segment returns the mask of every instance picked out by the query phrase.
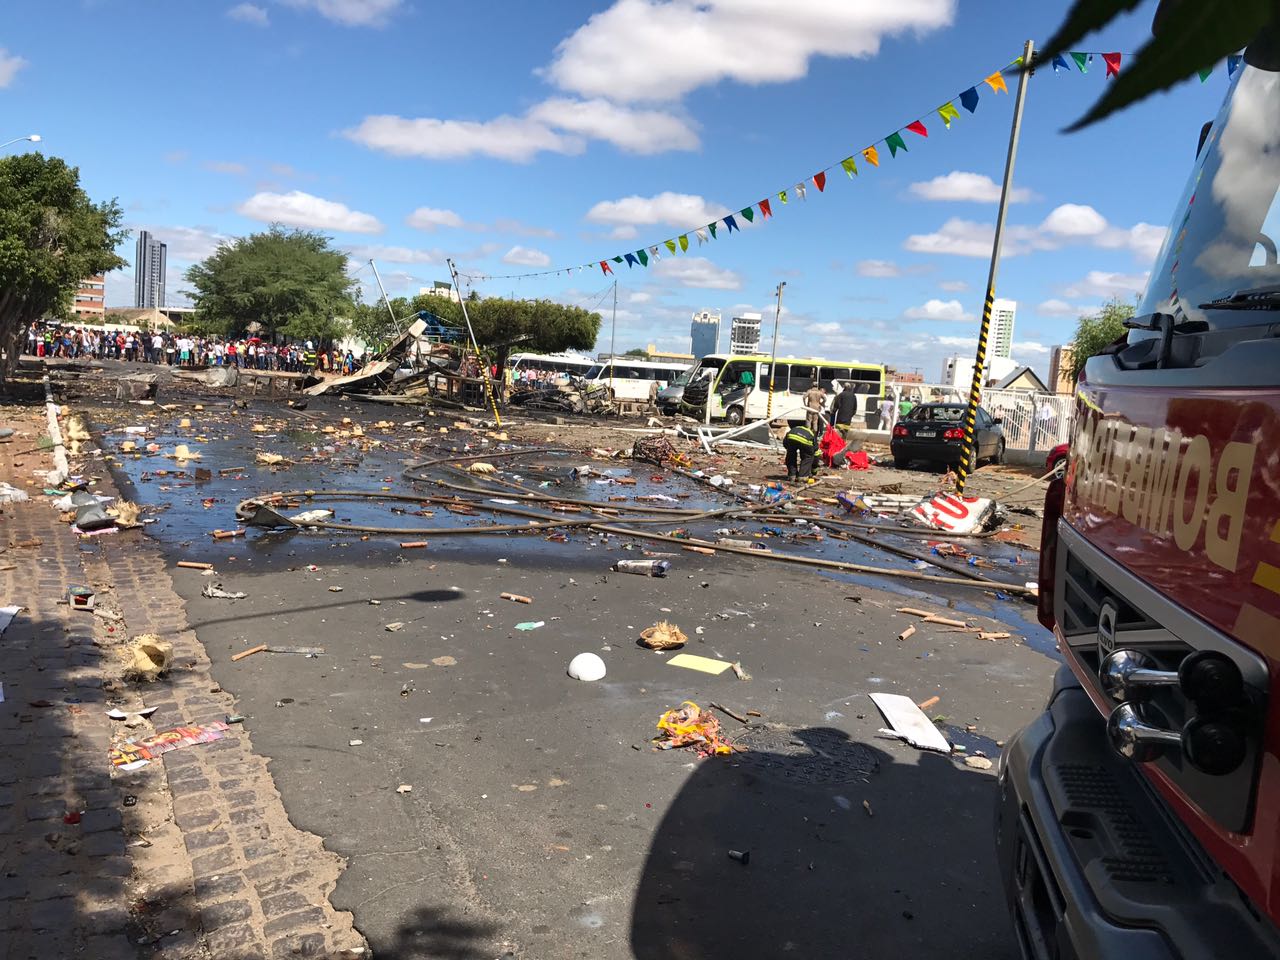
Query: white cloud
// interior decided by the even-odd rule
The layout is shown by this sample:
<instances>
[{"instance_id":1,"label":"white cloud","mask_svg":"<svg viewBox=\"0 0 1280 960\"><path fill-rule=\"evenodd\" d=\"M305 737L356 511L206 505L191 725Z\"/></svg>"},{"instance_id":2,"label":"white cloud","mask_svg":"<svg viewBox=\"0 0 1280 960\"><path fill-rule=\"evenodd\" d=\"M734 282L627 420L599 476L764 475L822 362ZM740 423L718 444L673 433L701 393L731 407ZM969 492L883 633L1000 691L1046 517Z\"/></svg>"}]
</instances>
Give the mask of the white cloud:
<instances>
[{"instance_id":1,"label":"white cloud","mask_svg":"<svg viewBox=\"0 0 1280 960\"><path fill-rule=\"evenodd\" d=\"M999 202L1001 186L986 175L962 171L953 171L928 181L912 183L909 189L912 194L925 200L994 203ZM1011 190L1009 200L1013 203L1029 201L1033 196L1029 189L1016 187Z\"/></svg>"},{"instance_id":2,"label":"white cloud","mask_svg":"<svg viewBox=\"0 0 1280 960\"><path fill-rule=\"evenodd\" d=\"M1065 237L1095 237L1101 235L1107 228L1108 224L1105 218L1091 206L1067 203L1056 207L1041 224L1041 229L1053 234Z\"/></svg>"},{"instance_id":3,"label":"white cloud","mask_svg":"<svg viewBox=\"0 0 1280 960\"><path fill-rule=\"evenodd\" d=\"M703 196L666 191L650 197L634 195L616 200L598 202L584 216L588 222L610 225L635 227L665 224L683 231L696 228L725 216L730 210L719 204L706 200Z\"/></svg>"},{"instance_id":4,"label":"white cloud","mask_svg":"<svg viewBox=\"0 0 1280 960\"><path fill-rule=\"evenodd\" d=\"M203 164L204 169L212 172L233 175L244 175L248 173L248 168L243 164L235 162L223 161L208 161Z\"/></svg>"},{"instance_id":5,"label":"white cloud","mask_svg":"<svg viewBox=\"0 0 1280 960\"><path fill-rule=\"evenodd\" d=\"M346 251L352 262L364 262L372 259L376 261L400 264L438 264L444 262L445 254L438 250L427 250L398 246L365 245L347 247Z\"/></svg>"},{"instance_id":6,"label":"white cloud","mask_svg":"<svg viewBox=\"0 0 1280 960\"><path fill-rule=\"evenodd\" d=\"M584 95L637 101L675 99L699 87L728 79L749 84L791 81L805 77L811 57L867 57L878 53L883 38L910 32L920 33L950 24L954 13L955 0L791 0L783 6L768 0L618 0L609 9L596 14L561 43L545 75L559 87Z\"/></svg>"},{"instance_id":7,"label":"white cloud","mask_svg":"<svg viewBox=\"0 0 1280 960\"><path fill-rule=\"evenodd\" d=\"M901 275L901 269L895 262L879 259L868 259L857 262L856 269L857 274L864 277L885 278L893 278Z\"/></svg>"},{"instance_id":8,"label":"white cloud","mask_svg":"<svg viewBox=\"0 0 1280 960\"><path fill-rule=\"evenodd\" d=\"M514 265L532 267L547 267L552 263L549 255L542 251L518 245L512 247L502 258L503 262Z\"/></svg>"},{"instance_id":9,"label":"white cloud","mask_svg":"<svg viewBox=\"0 0 1280 960\"><path fill-rule=\"evenodd\" d=\"M1084 279L1063 288L1062 292L1064 296L1074 298L1095 296L1105 298L1116 297L1127 299L1145 289L1149 273L1127 274L1094 270L1089 272Z\"/></svg>"},{"instance_id":10,"label":"white cloud","mask_svg":"<svg viewBox=\"0 0 1280 960\"><path fill-rule=\"evenodd\" d=\"M1143 222L1129 228L1114 227L1090 205L1064 204L1055 208L1038 226L1010 225L1006 230L1002 254L1009 257L1036 251L1057 250L1069 244L1085 244L1106 249L1129 249L1138 262L1150 262L1157 253L1165 234L1164 229ZM994 225L951 217L935 233L910 235L904 243L904 249L915 252L986 258L990 256L994 233Z\"/></svg>"},{"instance_id":11,"label":"white cloud","mask_svg":"<svg viewBox=\"0 0 1280 960\"><path fill-rule=\"evenodd\" d=\"M629 224L624 224L616 227L609 233L610 239L621 240L630 240L635 239L638 235L638 228Z\"/></svg>"},{"instance_id":12,"label":"white cloud","mask_svg":"<svg viewBox=\"0 0 1280 960\"><path fill-rule=\"evenodd\" d=\"M660 260L652 268L652 273L660 278L671 280L685 287L712 289L736 290L742 287L742 278L732 271L716 265L706 258L698 257L673 257Z\"/></svg>"},{"instance_id":13,"label":"white cloud","mask_svg":"<svg viewBox=\"0 0 1280 960\"><path fill-rule=\"evenodd\" d=\"M1035 354L1040 355L1049 353L1051 349L1050 347L1034 341L1016 341L1011 346L1011 354L1016 355Z\"/></svg>"},{"instance_id":14,"label":"white cloud","mask_svg":"<svg viewBox=\"0 0 1280 960\"><path fill-rule=\"evenodd\" d=\"M651 293L640 291L629 293L628 302L634 304L650 302L653 298Z\"/></svg>"},{"instance_id":15,"label":"white cloud","mask_svg":"<svg viewBox=\"0 0 1280 960\"><path fill-rule=\"evenodd\" d=\"M930 299L920 306L909 308L904 312L904 316L910 319L916 319L940 321L967 321L975 319L975 314L966 312L962 303L954 299L945 301L938 299Z\"/></svg>"},{"instance_id":16,"label":"white cloud","mask_svg":"<svg viewBox=\"0 0 1280 960\"><path fill-rule=\"evenodd\" d=\"M1035 311L1038 315L1054 317L1060 317L1077 316L1077 311L1075 307L1063 300L1055 298L1051 298L1039 304Z\"/></svg>"},{"instance_id":17,"label":"white cloud","mask_svg":"<svg viewBox=\"0 0 1280 960\"><path fill-rule=\"evenodd\" d=\"M5 48L0 47L0 89L8 87L13 81L19 71L27 65L28 61L18 55L10 55Z\"/></svg>"},{"instance_id":18,"label":"white cloud","mask_svg":"<svg viewBox=\"0 0 1280 960\"><path fill-rule=\"evenodd\" d=\"M1096 241L1097 245L1104 248L1126 248L1131 250L1139 262L1150 263L1154 261L1159 252L1167 233L1167 228L1142 222L1126 230L1122 228L1110 228L1098 237Z\"/></svg>"},{"instance_id":19,"label":"white cloud","mask_svg":"<svg viewBox=\"0 0 1280 960\"><path fill-rule=\"evenodd\" d=\"M642 155L659 153L671 150L694 150L700 145L698 135L688 122L672 114L657 110L632 110L599 98L583 101L552 97L529 110L529 118L555 129L611 143L625 151Z\"/></svg>"},{"instance_id":20,"label":"white cloud","mask_svg":"<svg viewBox=\"0 0 1280 960\"><path fill-rule=\"evenodd\" d=\"M817 322L809 324L804 328L807 333L822 335L828 335L837 333L842 329L841 324L834 322Z\"/></svg>"},{"instance_id":21,"label":"white cloud","mask_svg":"<svg viewBox=\"0 0 1280 960\"><path fill-rule=\"evenodd\" d=\"M977 343L977 337L949 336L939 336L933 339L938 345L946 347L976 349Z\"/></svg>"},{"instance_id":22,"label":"white cloud","mask_svg":"<svg viewBox=\"0 0 1280 960\"><path fill-rule=\"evenodd\" d=\"M282 0L286 5L299 9L311 10L331 21L348 26L381 26L387 23L392 14L401 8L403 0Z\"/></svg>"},{"instance_id":23,"label":"white cloud","mask_svg":"<svg viewBox=\"0 0 1280 960\"><path fill-rule=\"evenodd\" d=\"M227 10L227 16L232 19L257 26L264 27L269 26L269 17L265 8L245 1Z\"/></svg>"},{"instance_id":24,"label":"white cloud","mask_svg":"<svg viewBox=\"0 0 1280 960\"><path fill-rule=\"evenodd\" d=\"M298 175L297 170L291 165L283 163L271 163L269 169L274 175L285 178L292 178Z\"/></svg>"},{"instance_id":25,"label":"white cloud","mask_svg":"<svg viewBox=\"0 0 1280 960\"><path fill-rule=\"evenodd\" d=\"M939 287L946 292L964 292L970 289L970 285L967 281L959 280L940 281Z\"/></svg>"},{"instance_id":26,"label":"white cloud","mask_svg":"<svg viewBox=\"0 0 1280 960\"><path fill-rule=\"evenodd\" d=\"M553 229L539 227L526 224L518 220L505 218L500 218L494 222L493 229L497 232L552 239L558 236Z\"/></svg>"},{"instance_id":27,"label":"white cloud","mask_svg":"<svg viewBox=\"0 0 1280 960\"><path fill-rule=\"evenodd\" d=\"M285 194L260 192L240 204L236 209L242 216L268 223L278 222L290 226L359 233L380 233L384 227L374 215L352 210L342 203L328 200L297 190Z\"/></svg>"},{"instance_id":28,"label":"white cloud","mask_svg":"<svg viewBox=\"0 0 1280 960\"><path fill-rule=\"evenodd\" d=\"M939 230L930 234L910 235L904 243L904 249L914 252L975 257L990 257L994 231L994 226L956 218L951 218L945 222ZM1013 250L1006 248L1005 255L1013 255Z\"/></svg>"},{"instance_id":29,"label":"white cloud","mask_svg":"<svg viewBox=\"0 0 1280 960\"><path fill-rule=\"evenodd\" d=\"M453 211L445 209L438 209L423 206L416 209L406 219L406 224L412 227L427 231L433 231L440 227L455 228L464 226L464 219Z\"/></svg>"},{"instance_id":30,"label":"white cloud","mask_svg":"<svg viewBox=\"0 0 1280 960\"><path fill-rule=\"evenodd\" d=\"M590 139L606 141L629 153L651 154L674 149L694 149L700 144L696 133L687 121L664 111L630 109L601 100L579 101L554 97L534 106L523 116L504 115L485 121L408 118L392 115L369 115L357 126L342 132L345 137L369 148L400 156L414 156L432 159L453 159L482 155L514 162L529 162L542 151L570 155L582 153Z\"/></svg>"}]
</instances>

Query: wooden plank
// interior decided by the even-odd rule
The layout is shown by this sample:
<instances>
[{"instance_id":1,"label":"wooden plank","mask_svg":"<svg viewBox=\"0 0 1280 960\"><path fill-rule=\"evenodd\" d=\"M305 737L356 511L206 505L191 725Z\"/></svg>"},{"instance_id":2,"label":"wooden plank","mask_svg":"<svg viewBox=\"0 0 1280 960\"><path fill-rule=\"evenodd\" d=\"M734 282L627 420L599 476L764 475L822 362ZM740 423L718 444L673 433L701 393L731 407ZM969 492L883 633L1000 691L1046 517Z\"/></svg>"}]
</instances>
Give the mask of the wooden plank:
<instances>
[{"instance_id":1,"label":"wooden plank","mask_svg":"<svg viewBox=\"0 0 1280 960\"><path fill-rule=\"evenodd\" d=\"M234 662L241 660L255 654L268 650L268 645L261 644L233 655L230 659Z\"/></svg>"},{"instance_id":2,"label":"wooden plank","mask_svg":"<svg viewBox=\"0 0 1280 960\"><path fill-rule=\"evenodd\" d=\"M950 745L937 728L910 698L899 694L873 693L869 695L890 725L891 729L881 731L898 738L920 749L948 754L952 751Z\"/></svg>"}]
</instances>

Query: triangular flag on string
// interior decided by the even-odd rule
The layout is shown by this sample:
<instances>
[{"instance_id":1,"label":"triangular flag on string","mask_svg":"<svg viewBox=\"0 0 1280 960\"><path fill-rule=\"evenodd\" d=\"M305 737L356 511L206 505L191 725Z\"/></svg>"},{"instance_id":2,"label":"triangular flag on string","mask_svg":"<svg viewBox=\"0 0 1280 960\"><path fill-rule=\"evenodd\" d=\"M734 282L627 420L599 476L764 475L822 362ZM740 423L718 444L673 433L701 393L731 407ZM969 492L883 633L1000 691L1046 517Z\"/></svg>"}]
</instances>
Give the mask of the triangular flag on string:
<instances>
[{"instance_id":1,"label":"triangular flag on string","mask_svg":"<svg viewBox=\"0 0 1280 960\"><path fill-rule=\"evenodd\" d=\"M826 172L819 172L812 177L813 182L820 192L824 192L826 181Z\"/></svg>"},{"instance_id":2,"label":"triangular flag on string","mask_svg":"<svg viewBox=\"0 0 1280 960\"><path fill-rule=\"evenodd\" d=\"M654 245L649 248L649 253L652 259L656 261L660 259L659 250L658 246Z\"/></svg>"},{"instance_id":3,"label":"triangular flag on string","mask_svg":"<svg viewBox=\"0 0 1280 960\"><path fill-rule=\"evenodd\" d=\"M887 137L885 141L891 152L891 157L896 157L897 149L908 150L900 132L895 132Z\"/></svg>"},{"instance_id":4,"label":"triangular flag on string","mask_svg":"<svg viewBox=\"0 0 1280 960\"><path fill-rule=\"evenodd\" d=\"M681 235L677 238L682 252L687 251L688 247L688 239L687 235Z\"/></svg>"},{"instance_id":5,"label":"triangular flag on string","mask_svg":"<svg viewBox=\"0 0 1280 960\"><path fill-rule=\"evenodd\" d=\"M779 192L778 197L781 202L785 205L788 203L788 198L787 191L784 190Z\"/></svg>"},{"instance_id":6,"label":"triangular flag on string","mask_svg":"<svg viewBox=\"0 0 1280 960\"><path fill-rule=\"evenodd\" d=\"M984 82L995 92L1008 92L1004 77L1001 73L997 71L991 75L985 78Z\"/></svg>"},{"instance_id":7,"label":"triangular flag on string","mask_svg":"<svg viewBox=\"0 0 1280 960\"><path fill-rule=\"evenodd\" d=\"M1227 60L1228 74L1229 79L1234 76L1243 61L1243 56L1236 54L1228 56Z\"/></svg>"},{"instance_id":8,"label":"triangular flag on string","mask_svg":"<svg viewBox=\"0 0 1280 960\"><path fill-rule=\"evenodd\" d=\"M754 209L749 206L740 210L740 213L749 223L754 221Z\"/></svg>"},{"instance_id":9,"label":"triangular flag on string","mask_svg":"<svg viewBox=\"0 0 1280 960\"><path fill-rule=\"evenodd\" d=\"M807 200L807 188L804 183L798 183L794 186L793 190L796 196L801 200Z\"/></svg>"},{"instance_id":10,"label":"triangular flag on string","mask_svg":"<svg viewBox=\"0 0 1280 960\"><path fill-rule=\"evenodd\" d=\"M850 156L841 161L841 166L842 168L850 179L857 174L856 164L854 158Z\"/></svg>"},{"instance_id":11,"label":"triangular flag on string","mask_svg":"<svg viewBox=\"0 0 1280 960\"><path fill-rule=\"evenodd\" d=\"M1087 73L1088 65L1091 59L1091 55L1083 52L1071 52L1071 56L1080 72Z\"/></svg>"},{"instance_id":12,"label":"triangular flag on string","mask_svg":"<svg viewBox=\"0 0 1280 960\"><path fill-rule=\"evenodd\" d=\"M763 219L769 219L772 215L770 202L767 198L758 203L758 206L762 215Z\"/></svg>"},{"instance_id":13,"label":"triangular flag on string","mask_svg":"<svg viewBox=\"0 0 1280 960\"><path fill-rule=\"evenodd\" d=\"M740 230L733 215L729 215L722 219L728 229L730 234L736 230Z\"/></svg>"},{"instance_id":14,"label":"triangular flag on string","mask_svg":"<svg viewBox=\"0 0 1280 960\"><path fill-rule=\"evenodd\" d=\"M976 87L971 87L962 93L960 96L961 105L971 114L975 112L979 102L979 95Z\"/></svg>"},{"instance_id":15,"label":"triangular flag on string","mask_svg":"<svg viewBox=\"0 0 1280 960\"><path fill-rule=\"evenodd\" d=\"M1070 66L1061 54L1057 54L1053 59L1052 64L1054 72L1057 73L1061 69L1069 70Z\"/></svg>"},{"instance_id":16,"label":"triangular flag on string","mask_svg":"<svg viewBox=\"0 0 1280 960\"><path fill-rule=\"evenodd\" d=\"M1206 81L1211 74L1213 69L1212 66L1198 71L1199 77L1202 83Z\"/></svg>"},{"instance_id":17,"label":"triangular flag on string","mask_svg":"<svg viewBox=\"0 0 1280 960\"><path fill-rule=\"evenodd\" d=\"M606 261L602 260L599 264L604 274L612 274L612 270Z\"/></svg>"},{"instance_id":18,"label":"triangular flag on string","mask_svg":"<svg viewBox=\"0 0 1280 960\"><path fill-rule=\"evenodd\" d=\"M953 103L949 102L938 108L937 113L949 130L952 119L959 119L959 114Z\"/></svg>"},{"instance_id":19,"label":"triangular flag on string","mask_svg":"<svg viewBox=\"0 0 1280 960\"><path fill-rule=\"evenodd\" d=\"M878 152L876 146L871 146L862 150L862 154L865 160L873 166L879 167Z\"/></svg>"},{"instance_id":20,"label":"triangular flag on string","mask_svg":"<svg viewBox=\"0 0 1280 960\"><path fill-rule=\"evenodd\" d=\"M676 242L674 239L670 239L664 242L670 253L674 255L676 251Z\"/></svg>"},{"instance_id":21,"label":"triangular flag on string","mask_svg":"<svg viewBox=\"0 0 1280 960\"><path fill-rule=\"evenodd\" d=\"M648 254L642 249L637 251L636 252L636 256L644 267L648 267Z\"/></svg>"},{"instance_id":22,"label":"triangular flag on string","mask_svg":"<svg viewBox=\"0 0 1280 960\"><path fill-rule=\"evenodd\" d=\"M708 223L707 228L710 232L712 239L716 239L717 237L718 222L713 222L709 224Z\"/></svg>"},{"instance_id":23,"label":"triangular flag on string","mask_svg":"<svg viewBox=\"0 0 1280 960\"><path fill-rule=\"evenodd\" d=\"M923 122L918 120L907 125L906 129L926 138L928 137L928 132Z\"/></svg>"},{"instance_id":24,"label":"triangular flag on string","mask_svg":"<svg viewBox=\"0 0 1280 960\"><path fill-rule=\"evenodd\" d=\"M1120 69L1122 57L1122 53L1118 52L1101 53L1106 67L1106 77L1110 77L1118 75Z\"/></svg>"},{"instance_id":25,"label":"triangular flag on string","mask_svg":"<svg viewBox=\"0 0 1280 960\"><path fill-rule=\"evenodd\" d=\"M638 262L636 257L631 253L626 253L625 256L625 260L629 267L633 268Z\"/></svg>"},{"instance_id":26,"label":"triangular flag on string","mask_svg":"<svg viewBox=\"0 0 1280 960\"><path fill-rule=\"evenodd\" d=\"M708 241L707 228L701 228L695 231L698 241L700 247L702 245Z\"/></svg>"}]
</instances>

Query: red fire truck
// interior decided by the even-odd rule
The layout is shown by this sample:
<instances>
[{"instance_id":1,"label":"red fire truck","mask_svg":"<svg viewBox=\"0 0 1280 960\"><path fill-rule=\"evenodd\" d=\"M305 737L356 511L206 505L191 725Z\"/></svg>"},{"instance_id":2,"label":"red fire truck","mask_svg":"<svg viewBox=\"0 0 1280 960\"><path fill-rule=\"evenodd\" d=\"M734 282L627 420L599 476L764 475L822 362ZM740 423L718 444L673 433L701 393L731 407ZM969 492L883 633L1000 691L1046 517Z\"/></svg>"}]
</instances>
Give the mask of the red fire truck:
<instances>
[{"instance_id":1,"label":"red fire truck","mask_svg":"<svg viewBox=\"0 0 1280 960\"><path fill-rule=\"evenodd\" d=\"M1022 954L1034 960L1280 957L1280 262L1280 33L1269 31L1248 46L1217 119L1203 130L1194 167L1128 336L1088 362L1078 384L1077 427L1047 498L1041 558L1039 619L1055 633L1063 659L1044 713L1008 744L1000 771L996 845ZM1133 154L1134 177L1146 162L1166 162L1176 147L1151 143Z\"/></svg>"}]
</instances>

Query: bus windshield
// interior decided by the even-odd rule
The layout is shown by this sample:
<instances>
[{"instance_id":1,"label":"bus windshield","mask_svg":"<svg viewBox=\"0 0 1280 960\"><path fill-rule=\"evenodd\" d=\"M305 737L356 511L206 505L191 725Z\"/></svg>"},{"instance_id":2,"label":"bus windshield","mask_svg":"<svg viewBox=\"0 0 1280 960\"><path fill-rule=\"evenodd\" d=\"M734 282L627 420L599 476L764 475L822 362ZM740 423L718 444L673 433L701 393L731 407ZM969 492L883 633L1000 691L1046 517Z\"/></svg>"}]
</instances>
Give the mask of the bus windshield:
<instances>
[{"instance_id":1,"label":"bus windshield","mask_svg":"<svg viewBox=\"0 0 1280 960\"><path fill-rule=\"evenodd\" d=\"M584 375L584 378L588 380L598 380L606 368L604 364L595 364L588 369Z\"/></svg>"}]
</instances>

